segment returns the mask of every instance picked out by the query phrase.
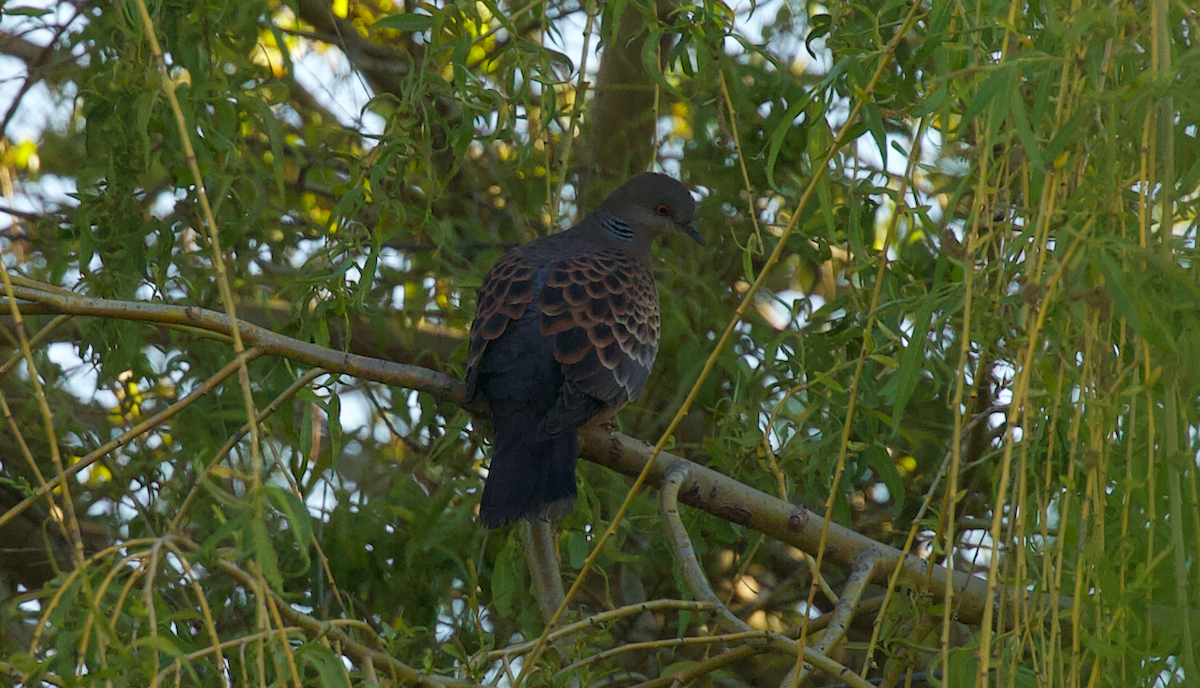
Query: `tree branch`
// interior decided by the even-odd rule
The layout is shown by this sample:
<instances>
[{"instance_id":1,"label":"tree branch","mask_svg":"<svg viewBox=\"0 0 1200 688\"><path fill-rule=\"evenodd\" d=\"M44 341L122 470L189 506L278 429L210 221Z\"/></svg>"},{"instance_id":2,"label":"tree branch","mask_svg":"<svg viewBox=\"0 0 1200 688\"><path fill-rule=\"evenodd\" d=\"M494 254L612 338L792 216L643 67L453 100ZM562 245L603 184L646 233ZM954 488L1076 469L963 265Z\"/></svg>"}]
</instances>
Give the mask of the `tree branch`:
<instances>
[{"instance_id":1,"label":"tree branch","mask_svg":"<svg viewBox=\"0 0 1200 688\"><path fill-rule=\"evenodd\" d=\"M675 466L668 474L661 492L660 511L674 550L689 586L698 598L716 607L718 623L732 633L754 636L758 632L727 609L712 589L695 554L694 548L678 513L677 503L681 487L687 481L689 469L684 463ZM865 680L827 655L828 647L804 647L780 634L766 632L762 639L749 638L747 644L751 645L767 643L800 654L811 663L840 678L855 688L872 688ZM851 609L858 598L854 597L850 603Z\"/></svg>"},{"instance_id":2,"label":"tree branch","mask_svg":"<svg viewBox=\"0 0 1200 688\"><path fill-rule=\"evenodd\" d=\"M672 470L683 469L688 472L679 489L679 501L808 552L815 552L820 542L822 516L762 492L732 478L665 451L657 458L646 482L661 489ZM425 392L440 400L463 406L466 392L461 381L429 369L334 351L247 323L238 325L248 346L298 362L376 382ZM23 310L32 303L43 312L124 319L223 334L230 332L225 315L202 308L156 303L126 302L77 296L28 280L16 280L14 291ZM959 620L978 624L984 608L987 582L959 571L952 572L910 554L904 557L899 578L918 589L935 595L943 589L948 574L960 595ZM652 445L625 435L594 428L580 431L581 457L629 476L639 475L651 453ZM900 563L901 552L835 523L829 525L826 558L842 567L851 568L860 557L871 555L877 559L873 581ZM1009 591L1027 604L1035 600L1028 595ZM486 410L477 403L466 409L478 415ZM1070 599L1059 598L1061 608L1070 608Z\"/></svg>"}]
</instances>

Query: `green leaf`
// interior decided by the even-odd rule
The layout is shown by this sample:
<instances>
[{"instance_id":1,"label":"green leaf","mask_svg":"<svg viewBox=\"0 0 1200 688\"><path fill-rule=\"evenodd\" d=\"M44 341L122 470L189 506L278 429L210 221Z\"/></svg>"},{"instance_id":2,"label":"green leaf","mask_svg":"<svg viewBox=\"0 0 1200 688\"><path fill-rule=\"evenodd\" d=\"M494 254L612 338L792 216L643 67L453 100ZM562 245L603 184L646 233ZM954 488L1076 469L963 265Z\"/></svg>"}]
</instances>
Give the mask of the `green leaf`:
<instances>
[{"instance_id":1,"label":"green leaf","mask_svg":"<svg viewBox=\"0 0 1200 688\"><path fill-rule=\"evenodd\" d=\"M216 548L220 546L229 538L243 532L245 525L245 518L241 516L226 520L221 520L223 515L214 505L213 509L221 523L211 536L201 544L201 557L206 558L214 556Z\"/></svg>"},{"instance_id":2,"label":"green leaf","mask_svg":"<svg viewBox=\"0 0 1200 688\"><path fill-rule=\"evenodd\" d=\"M313 534L310 516L305 505L295 493L272 485L264 488L270 501L283 515L290 525L290 529L303 562L303 567L298 573L302 573L307 570L311 562L309 554L309 549Z\"/></svg>"},{"instance_id":3,"label":"green leaf","mask_svg":"<svg viewBox=\"0 0 1200 688\"><path fill-rule=\"evenodd\" d=\"M863 114L867 127L879 149L882 160L882 168L887 170L888 150L886 133L881 111L877 105L873 101L867 103L863 109Z\"/></svg>"},{"instance_id":4,"label":"green leaf","mask_svg":"<svg viewBox=\"0 0 1200 688\"><path fill-rule=\"evenodd\" d=\"M873 446L864 451L864 456L880 479L886 486L894 503L894 513L899 514L905 504L905 487L903 479L896 467L894 459L886 450L878 446Z\"/></svg>"},{"instance_id":5,"label":"green leaf","mask_svg":"<svg viewBox=\"0 0 1200 688\"><path fill-rule=\"evenodd\" d=\"M1088 112L1086 108L1081 108L1062 125L1054 137L1045 147L1041 154L1044 160L1056 160L1061 152L1067 149L1068 145L1079 138L1081 128L1086 127L1089 120L1094 116L1094 112Z\"/></svg>"},{"instance_id":6,"label":"green leaf","mask_svg":"<svg viewBox=\"0 0 1200 688\"><path fill-rule=\"evenodd\" d=\"M326 688L349 688L350 684L347 679L344 666L339 657L332 652L332 650L316 642L306 644L296 651L296 656L301 662L315 669L319 678L316 684Z\"/></svg>"},{"instance_id":7,"label":"green leaf","mask_svg":"<svg viewBox=\"0 0 1200 688\"><path fill-rule=\"evenodd\" d=\"M300 401L317 405L321 409L328 411L328 400L318 395L309 387L305 387L296 392L295 398Z\"/></svg>"},{"instance_id":8,"label":"green leaf","mask_svg":"<svg viewBox=\"0 0 1200 688\"><path fill-rule=\"evenodd\" d=\"M771 136L769 142L767 166L766 170L768 182L772 188L778 189L778 185L775 181L774 174L775 163L783 142L788 132L793 126L793 122L813 101L817 94L824 93L841 75L846 69L849 62L846 58L835 63L829 74L814 88L790 106L783 119ZM806 121L804 126L812 126Z\"/></svg>"},{"instance_id":9,"label":"green leaf","mask_svg":"<svg viewBox=\"0 0 1200 688\"><path fill-rule=\"evenodd\" d=\"M53 12L49 9L29 7L4 7L0 9L0 16L16 16L43 17Z\"/></svg>"},{"instance_id":10,"label":"green leaf","mask_svg":"<svg viewBox=\"0 0 1200 688\"><path fill-rule=\"evenodd\" d=\"M1012 69L1008 64L994 69L979 88L967 107L957 127L957 131L964 132L972 120L986 109L997 95L1009 87Z\"/></svg>"},{"instance_id":11,"label":"green leaf","mask_svg":"<svg viewBox=\"0 0 1200 688\"><path fill-rule=\"evenodd\" d=\"M744 278L747 282L752 283L756 281L756 274L754 270L752 260L757 243L757 237L749 234L746 246L742 251L743 273Z\"/></svg>"},{"instance_id":12,"label":"green leaf","mask_svg":"<svg viewBox=\"0 0 1200 688\"><path fill-rule=\"evenodd\" d=\"M136 130L140 139L143 156L143 166L149 168L151 157L154 147L149 132L149 123L154 114L155 108L159 98L159 92L155 92L141 95L137 98L137 107Z\"/></svg>"},{"instance_id":13,"label":"green leaf","mask_svg":"<svg viewBox=\"0 0 1200 688\"><path fill-rule=\"evenodd\" d=\"M514 539L510 538L506 545L497 556L495 561L492 578L492 603L498 613L503 617L509 617L512 612L516 589L516 583L514 555Z\"/></svg>"},{"instance_id":14,"label":"green leaf","mask_svg":"<svg viewBox=\"0 0 1200 688\"><path fill-rule=\"evenodd\" d=\"M373 24L371 29L389 29L407 32L422 32L432 28L434 21L434 16L409 12L386 16Z\"/></svg>"},{"instance_id":15,"label":"green leaf","mask_svg":"<svg viewBox=\"0 0 1200 688\"><path fill-rule=\"evenodd\" d=\"M833 22L832 16L826 13L813 14L809 19L809 30L805 40L805 49L814 60L819 57L812 47L812 42L817 39L827 35L830 33Z\"/></svg>"},{"instance_id":16,"label":"green leaf","mask_svg":"<svg viewBox=\"0 0 1200 688\"><path fill-rule=\"evenodd\" d=\"M771 136L769 141L767 167L766 171L769 185L773 188L779 189L774 177L774 170L776 161L784 140L789 131L793 127L793 122L813 100L815 95L821 89L814 89L799 100L793 103L784 115L781 122ZM834 65L836 71L838 66Z\"/></svg>"},{"instance_id":17,"label":"green leaf","mask_svg":"<svg viewBox=\"0 0 1200 688\"><path fill-rule=\"evenodd\" d=\"M1026 113L1025 103L1020 90L1020 81L1018 69L1013 69L1010 87L1012 89L1009 95L1009 108L1022 145L1030 159L1038 170L1044 170L1046 165L1041 154L1041 150Z\"/></svg>"},{"instance_id":18,"label":"green leaf","mask_svg":"<svg viewBox=\"0 0 1200 688\"><path fill-rule=\"evenodd\" d=\"M330 421L327 424L329 433L330 453L331 457L339 457L345 441L344 434L340 418L340 397L338 393L335 389L331 389L327 413ZM332 459L336 462L336 458Z\"/></svg>"},{"instance_id":19,"label":"green leaf","mask_svg":"<svg viewBox=\"0 0 1200 688\"><path fill-rule=\"evenodd\" d=\"M833 378L824 372L822 371L812 371L811 373L816 381L824 385L833 391L839 393L843 393L846 391L844 387Z\"/></svg>"},{"instance_id":20,"label":"green leaf","mask_svg":"<svg viewBox=\"0 0 1200 688\"><path fill-rule=\"evenodd\" d=\"M1103 638L1095 637L1087 637L1084 641L1088 648L1099 657L1108 660L1116 660L1120 658L1122 654L1120 648Z\"/></svg>"},{"instance_id":21,"label":"green leaf","mask_svg":"<svg viewBox=\"0 0 1200 688\"><path fill-rule=\"evenodd\" d=\"M1042 684L1037 674L1030 669L1025 667L1020 667L1015 671L1014 682L1015 688L1036 688Z\"/></svg>"},{"instance_id":22,"label":"green leaf","mask_svg":"<svg viewBox=\"0 0 1200 688\"><path fill-rule=\"evenodd\" d=\"M589 547L586 537L582 532L572 530L568 536L568 553L570 566L577 570L581 569L587 558Z\"/></svg>"},{"instance_id":23,"label":"green leaf","mask_svg":"<svg viewBox=\"0 0 1200 688\"><path fill-rule=\"evenodd\" d=\"M377 277L379 257L383 239L377 235L373 239L372 245L361 270L357 285L354 291L354 302L357 307L363 308Z\"/></svg>"},{"instance_id":24,"label":"green leaf","mask_svg":"<svg viewBox=\"0 0 1200 688\"><path fill-rule=\"evenodd\" d=\"M274 589L279 590L283 589L283 581L279 572L277 557L266 530L263 518L250 518L251 544L257 562L260 566L267 581Z\"/></svg>"},{"instance_id":25,"label":"green leaf","mask_svg":"<svg viewBox=\"0 0 1200 688\"><path fill-rule=\"evenodd\" d=\"M1104 251L1095 251L1093 255L1093 265L1105 276L1105 284L1114 307L1120 316L1124 318L1132 329L1139 334L1145 334L1146 326L1140 311L1134 304L1130 294L1130 290L1125 278L1124 271L1115 263L1110 255Z\"/></svg>"},{"instance_id":26,"label":"green leaf","mask_svg":"<svg viewBox=\"0 0 1200 688\"><path fill-rule=\"evenodd\" d=\"M239 98L240 103L247 103L258 110L259 117L266 130L268 142L270 147L272 159L271 165L276 184L278 194L283 197L286 191L283 145L282 135L279 126L278 121L268 105L258 97Z\"/></svg>"},{"instance_id":27,"label":"green leaf","mask_svg":"<svg viewBox=\"0 0 1200 688\"><path fill-rule=\"evenodd\" d=\"M657 28L651 30L643 46L641 54L642 65L647 75L651 76L659 86L679 99L686 99L686 96L668 81L659 65L658 51L663 31Z\"/></svg>"},{"instance_id":28,"label":"green leaf","mask_svg":"<svg viewBox=\"0 0 1200 688\"><path fill-rule=\"evenodd\" d=\"M167 654L173 657L182 657L184 653L166 637L162 635L146 635L134 641L129 647L134 648L145 647L154 649Z\"/></svg>"},{"instance_id":29,"label":"green leaf","mask_svg":"<svg viewBox=\"0 0 1200 688\"><path fill-rule=\"evenodd\" d=\"M953 14L955 3L950 0L932 0L930 4L931 9L930 14L926 21L928 27L924 41L922 41L913 58L913 63L919 64L925 61L945 40L950 35L947 30L949 21Z\"/></svg>"},{"instance_id":30,"label":"green leaf","mask_svg":"<svg viewBox=\"0 0 1200 688\"><path fill-rule=\"evenodd\" d=\"M500 23L502 27L508 31L511 35L516 36L522 35L521 29L512 22L506 12L493 0L482 0L483 4L491 13L494 19Z\"/></svg>"},{"instance_id":31,"label":"green leaf","mask_svg":"<svg viewBox=\"0 0 1200 688\"><path fill-rule=\"evenodd\" d=\"M881 354L871 354L867 357L889 369L895 369L899 368L899 363L892 357Z\"/></svg>"},{"instance_id":32,"label":"green leaf","mask_svg":"<svg viewBox=\"0 0 1200 688\"><path fill-rule=\"evenodd\" d=\"M943 83L929 96L923 99L914 112L914 115L922 117L934 112L946 102L949 92L949 88L947 84Z\"/></svg>"},{"instance_id":33,"label":"green leaf","mask_svg":"<svg viewBox=\"0 0 1200 688\"><path fill-rule=\"evenodd\" d=\"M824 175L817 181L817 192L822 215L830 242L832 243L837 241L839 226L834 214L835 202L833 196L833 184L830 180L828 175Z\"/></svg>"},{"instance_id":34,"label":"green leaf","mask_svg":"<svg viewBox=\"0 0 1200 688\"><path fill-rule=\"evenodd\" d=\"M920 373L924 367L926 339L934 308L941 302L930 293L921 298L921 304L914 319L913 330L899 362L899 372L897 372L895 398L893 404L892 428L900 428L903 414L914 390ZM938 267L935 278L935 289L938 284L945 264L945 255L938 258Z\"/></svg>"},{"instance_id":35,"label":"green leaf","mask_svg":"<svg viewBox=\"0 0 1200 688\"><path fill-rule=\"evenodd\" d=\"M752 448L760 446L763 442L764 434L760 428L747 428L747 430L735 437L735 441L742 446L748 448Z\"/></svg>"},{"instance_id":36,"label":"green leaf","mask_svg":"<svg viewBox=\"0 0 1200 688\"><path fill-rule=\"evenodd\" d=\"M950 687L959 686L969 686L974 684L977 672L977 663L973 649L963 648L957 648L951 652L949 665L945 673L945 685Z\"/></svg>"}]
</instances>

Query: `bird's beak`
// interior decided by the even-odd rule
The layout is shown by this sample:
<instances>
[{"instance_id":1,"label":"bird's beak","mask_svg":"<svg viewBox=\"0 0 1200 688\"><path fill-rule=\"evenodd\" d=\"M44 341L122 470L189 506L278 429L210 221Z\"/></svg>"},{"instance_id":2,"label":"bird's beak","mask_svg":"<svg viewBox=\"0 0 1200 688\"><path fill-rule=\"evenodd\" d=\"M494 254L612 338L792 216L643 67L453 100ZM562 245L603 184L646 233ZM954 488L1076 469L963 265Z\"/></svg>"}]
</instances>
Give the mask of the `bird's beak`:
<instances>
[{"instance_id":1,"label":"bird's beak","mask_svg":"<svg viewBox=\"0 0 1200 688\"><path fill-rule=\"evenodd\" d=\"M699 232L693 223L689 222L682 225L683 232L693 239L703 247L705 244L705 239Z\"/></svg>"}]
</instances>

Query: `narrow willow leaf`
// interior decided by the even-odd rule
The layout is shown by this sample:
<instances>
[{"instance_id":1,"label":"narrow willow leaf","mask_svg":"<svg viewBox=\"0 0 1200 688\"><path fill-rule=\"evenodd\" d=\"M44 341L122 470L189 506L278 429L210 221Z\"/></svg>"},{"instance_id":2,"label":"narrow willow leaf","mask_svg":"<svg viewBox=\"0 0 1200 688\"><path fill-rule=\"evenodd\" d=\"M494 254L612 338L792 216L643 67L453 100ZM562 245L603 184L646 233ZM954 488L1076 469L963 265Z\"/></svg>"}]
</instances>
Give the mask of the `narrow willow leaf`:
<instances>
[{"instance_id":1,"label":"narrow willow leaf","mask_svg":"<svg viewBox=\"0 0 1200 688\"><path fill-rule=\"evenodd\" d=\"M1020 90L1021 81L1019 71L1013 68L1010 86L1008 105L1022 145L1037 170L1045 170L1045 163L1038 142L1027 115L1025 103Z\"/></svg>"},{"instance_id":2,"label":"narrow willow leaf","mask_svg":"<svg viewBox=\"0 0 1200 688\"><path fill-rule=\"evenodd\" d=\"M308 550L311 542L313 532L310 517L306 507L299 497L292 492L275 486L268 486L264 488L270 501L283 515L290 525L290 529L303 562L301 573L307 570L311 562Z\"/></svg>"},{"instance_id":3,"label":"narrow willow leaf","mask_svg":"<svg viewBox=\"0 0 1200 688\"><path fill-rule=\"evenodd\" d=\"M266 526L262 519L252 517L250 524L252 550L256 560L262 569L263 575L271 587L277 591L283 589L283 582L278 567L278 560L266 530Z\"/></svg>"},{"instance_id":4,"label":"narrow willow leaf","mask_svg":"<svg viewBox=\"0 0 1200 688\"><path fill-rule=\"evenodd\" d=\"M1098 251L1093 256L1093 263L1105 277L1105 284L1114 307L1119 315L1124 318L1131 328L1136 332L1142 334L1146 331L1146 327L1140 311L1134 304L1130 296L1130 291L1122 270L1106 252Z\"/></svg>"},{"instance_id":5,"label":"narrow willow leaf","mask_svg":"<svg viewBox=\"0 0 1200 688\"><path fill-rule=\"evenodd\" d=\"M824 93L833 82L838 79L847 66L847 60L841 60L834 65L830 72L817 87L807 92L805 96L791 105L769 140L768 157L766 171L768 182L772 188L778 189L778 185L775 180L775 164L784 140L788 132L793 126L793 122L813 101L817 94ZM804 126L811 126L807 120ZM818 113L813 116L820 116L824 113Z\"/></svg>"},{"instance_id":6,"label":"narrow willow leaf","mask_svg":"<svg viewBox=\"0 0 1200 688\"><path fill-rule=\"evenodd\" d=\"M658 51L663 32L659 29L651 29L643 46L641 56L643 67L648 75L653 78L656 83L666 91L678 98L685 99L684 94L668 81L659 66Z\"/></svg>"},{"instance_id":7,"label":"narrow willow leaf","mask_svg":"<svg viewBox=\"0 0 1200 688\"><path fill-rule=\"evenodd\" d=\"M916 386L916 382L923 367L926 339L935 307L941 303L932 292L924 296L914 318L913 330L899 362L893 412L891 423L894 429L899 427L906 407ZM945 262L945 256L938 259L938 267L935 274L941 276ZM935 276L935 288L940 280Z\"/></svg>"},{"instance_id":8,"label":"narrow willow leaf","mask_svg":"<svg viewBox=\"0 0 1200 688\"><path fill-rule=\"evenodd\" d=\"M409 12L386 16L373 24L372 29L389 29L410 32L423 32L433 27L434 16Z\"/></svg>"},{"instance_id":9,"label":"narrow willow leaf","mask_svg":"<svg viewBox=\"0 0 1200 688\"><path fill-rule=\"evenodd\" d=\"M863 116L871 135L879 149L882 161L882 168L887 170L888 153L887 138L881 111L877 105L873 102L868 102L863 110Z\"/></svg>"},{"instance_id":10,"label":"narrow willow leaf","mask_svg":"<svg viewBox=\"0 0 1200 688\"><path fill-rule=\"evenodd\" d=\"M893 514L899 514L905 503L905 486L904 481L897 468L894 459L886 450L878 446L872 446L866 450L864 457L880 479L888 489L890 497L894 503Z\"/></svg>"},{"instance_id":11,"label":"narrow willow leaf","mask_svg":"<svg viewBox=\"0 0 1200 688\"><path fill-rule=\"evenodd\" d=\"M347 680L344 666L340 658L329 648L314 642L306 644L296 651L296 656L299 661L313 668L319 677L317 684L325 688L349 688L350 684Z\"/></svg>"},{"instance_id":12,"label":"narrow willow leaf","mask_svg":"<svg viewBox=\"0 0 1200 688\"><path fill-rule=\"evenodd\" d=\"M997 95L1009 86L1012 66L1004 65L994 69L979 88L967 107L957 127L958 132L965 131L972 120L986 109Z\"/></svg>"}]
</instances>

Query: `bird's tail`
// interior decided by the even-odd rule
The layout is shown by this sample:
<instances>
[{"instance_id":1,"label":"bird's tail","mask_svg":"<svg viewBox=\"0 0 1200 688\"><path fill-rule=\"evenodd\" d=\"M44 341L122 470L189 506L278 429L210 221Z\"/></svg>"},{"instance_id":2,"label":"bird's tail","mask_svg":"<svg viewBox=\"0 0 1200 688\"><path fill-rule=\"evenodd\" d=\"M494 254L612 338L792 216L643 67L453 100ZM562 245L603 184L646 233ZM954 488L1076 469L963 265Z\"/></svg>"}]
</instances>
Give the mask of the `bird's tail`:
<instances>
[{"instance_id":1,"label":"bird's tail","mask_svg":"<svg viewBox=\"0 0 1200 688\"><path fill-rule=\"evenodd\" d=\"M568 514L573 508L576 495L575 467L578 456L578 437L573 429L559 434L547 435L538 430L538 419L518 412L505 416L498 416L493 419L494 439L493 454L481 502L480 518L485 527L494 528L527 516L553 518Z\"/></svg>"}]
</instances>

